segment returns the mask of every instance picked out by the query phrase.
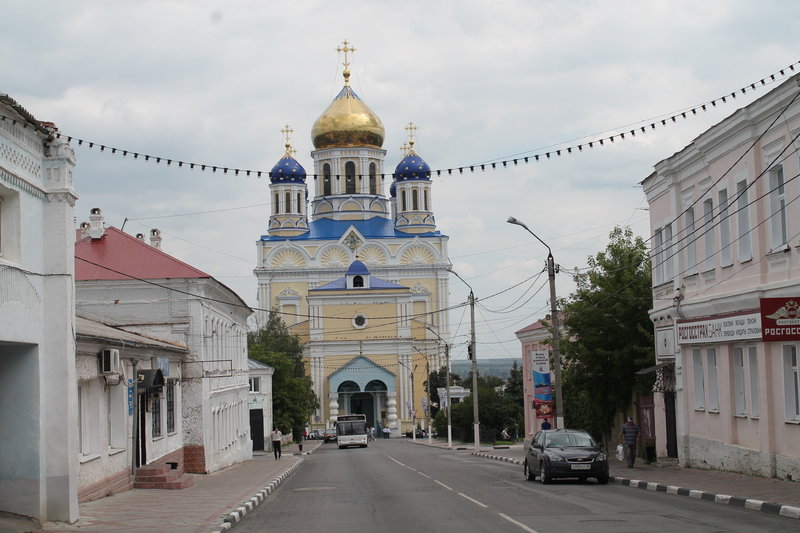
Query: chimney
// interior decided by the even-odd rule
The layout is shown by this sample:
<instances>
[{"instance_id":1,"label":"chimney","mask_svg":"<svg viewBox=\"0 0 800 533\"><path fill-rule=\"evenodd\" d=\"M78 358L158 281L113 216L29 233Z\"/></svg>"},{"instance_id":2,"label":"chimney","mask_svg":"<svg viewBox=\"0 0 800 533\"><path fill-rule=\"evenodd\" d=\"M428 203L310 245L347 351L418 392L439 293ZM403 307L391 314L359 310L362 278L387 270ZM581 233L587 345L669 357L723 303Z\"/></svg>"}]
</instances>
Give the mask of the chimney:
<instances>
[{"instance_id":1,"label":"chimney","mask_svg":"<svg viewBox=\"0 0 800 533\"><path fill-rule=\"evenodd\" d=\"M162 239L160 234L160 230L154 228L150 230L150 245L158 249L161 249L161 241Z\"/></svg>"},{"instance_id":2,"label":"chimney","mask_svg":"<svg viewBox=\"0 0 800 533\"><path fill-rule=\"evenodd\" d=\"M89 236L89 229L90 225L89 222L85 221L80 223L79 228L79 239L81 239L85 238Z\"/></svg>"},{"instance_id":3,"label":"chimney","mask_svg":"<svg viewBox=\"0 0 800 533\"><path fill-rule=\"evenodd\" d=\"M88 234L92 240L97 240L103 237L105 231L104 220L101 208L92 208L90 212Z\"/></svg>"}]
</instances>

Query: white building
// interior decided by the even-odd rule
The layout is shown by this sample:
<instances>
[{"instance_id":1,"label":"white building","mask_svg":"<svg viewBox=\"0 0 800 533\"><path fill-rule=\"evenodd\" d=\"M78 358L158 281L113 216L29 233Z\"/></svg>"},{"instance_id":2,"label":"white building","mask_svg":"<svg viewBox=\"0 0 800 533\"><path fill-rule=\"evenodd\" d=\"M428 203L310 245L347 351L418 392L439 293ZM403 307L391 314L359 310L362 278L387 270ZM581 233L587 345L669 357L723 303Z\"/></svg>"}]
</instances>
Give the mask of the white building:
<instances>
[{"instance_id":1,"label":"white building","mask_svg":"<svg viewBox=\"0 0 800 533\"><path fill-rule=\"evenodd\" d=\"M76 320L79 447L78 498L81 503L133 488L134 484L134 468L138 458L162 458L181 463L183 450L183 427L180 388L181 364L188 354L186 347L160 341L131 333L77 316ZM144 375L153 375L157 370L162 372L163 386L146 389ZM192 479L178 474L163 486L172 488L189 486Z\"/></svg>"},{"instance_id":2,"label":"white building","mask_svg":"<svg viewBox=\"0 0 800 533\"><path fill-rule=\"evenodd\" d=\"M81 224L81 239L75 244L76 298L79 314L126 331L187 347L189 354L181 363L177 375L169 375L179 380L183 411L183 447L181 464L187 473L208 473L252 457L248 410L248 376L246 326L251 310L235 293L209 275L163 252L159 230L152 230L149 245L141 235L137 238L112 227L105 228L100 209L92 209L90 222ZM139 466L165 459L161 457L139 457ZM154 441L163 437L150 434L147 438Z\"/></svg>"},{"instance_id":3,"label":"white building","mask_svg":"<svg viewBox=\"0 0 800 533\"><path fill-rule=\"evenodd\" d=\"M37 120L8 95L0 94L0 436L0 510L33 517L39 520L75 520L78 516L77 483L77 398L75 384L73 229L73 209L76 198L73 181L74 154L68 143L54 138L55 126Z\"/></svg>"},{"instance_id":4,"label":"white building","mask_svg":"<svg viewBox=\"0 0 800 533\"><path fill-rule=\"evenodd\" d=\"M250 415L250 422L251 436L253 443L253 450L263 450L270 446L270 434L272 430L273 422L272 395L272 377L275 371L272 367L252 359L248 359L249 375L249 396L248 407Z\"/></svg>"},{"instance_id":5,"label":"white building","mask_svg":"<svg viewBox=\"0 0 800 533\"><path fill-rule=\"evenodd\" d=\"M798 141L800 130L800 77L795 76L698 136L692 143L655 166L655 171L642 182L649 203L653 248L653 308L650 314L655 326L658 373L656 403L657 454L679 457L681 464L701 468L713 468L800 480L800 327L800 211L797 200L800 195Z\"/></svg>"}]
</instances>

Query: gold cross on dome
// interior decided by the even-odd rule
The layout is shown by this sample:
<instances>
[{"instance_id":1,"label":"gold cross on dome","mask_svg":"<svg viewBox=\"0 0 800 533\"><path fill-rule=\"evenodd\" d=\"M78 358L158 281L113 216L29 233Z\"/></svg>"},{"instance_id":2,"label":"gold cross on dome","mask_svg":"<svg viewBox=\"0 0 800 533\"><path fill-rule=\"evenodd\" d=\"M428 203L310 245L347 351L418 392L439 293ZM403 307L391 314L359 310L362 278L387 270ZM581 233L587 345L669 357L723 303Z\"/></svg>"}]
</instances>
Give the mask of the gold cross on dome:
<instances>
[{"instance_id":1,"label":"gold cross on dome","mask_svg":"<svg viewBox=\"0 0 800 533\"><path fill-rule=\"evenodd\" d=\"M349 80L350 74L348 56L348 52L354 52L357 50L353 47L348 46L351 44L346 38L342 43L345 46L341 47L337 47L337 52L344 52L344 64L343 76L345 80L345 85L349 85Z\"/></svg>"},{"instance_id":2,"label":"gold cross on dome","mask_svg":"<svg viewBox=\"0 0 800 533\"><path fill-rule=\"evenodd\" d=\"M283 133L285 138L285 146L288 154L291 152L290 134L294 132L287 123L280 132Z\"/></svg>"},{"instance_id":3,"label":"gold cross on dome","mask_svg":"<svg viewBox=\"0 0 800 533\"><path fill-rule=\"evenodd\" d=\"M349 68L348 55L349 52L354 52L357 50L353 47L348 46L351 44L346 38L342 43L345 46L341 47L337 47L337 52L344 52L344 62L343 64L346 70Z\"/></svg>"},{"instance_id":4,"label":"gold cross on dome","mask_svg":"<svg viewBox=\"0 0 800 533\"><path fill-rule=\"evenodd\" d=\"M408 146L409 144L409 150L412 150L414 145L415 141L414 137L417 126L413 122L409 122L405 128L408 133L409 137Z\"/></svg>"}]
</instances>

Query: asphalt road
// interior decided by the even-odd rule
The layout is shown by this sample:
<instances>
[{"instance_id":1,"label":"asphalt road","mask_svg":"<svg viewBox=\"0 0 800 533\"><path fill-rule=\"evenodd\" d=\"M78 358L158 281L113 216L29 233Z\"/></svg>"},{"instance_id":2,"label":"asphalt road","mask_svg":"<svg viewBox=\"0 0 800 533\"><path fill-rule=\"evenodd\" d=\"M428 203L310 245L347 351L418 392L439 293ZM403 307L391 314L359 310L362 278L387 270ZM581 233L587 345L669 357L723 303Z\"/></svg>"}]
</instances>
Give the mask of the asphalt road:
<instances>
[{"instance_id":1,"label":"asphalt road","mask_svg":"<svg viewBox=\"0 0 800 533\"><path fill-rule=\"evenodd\" d=\"M276 492L234 527L235 533L274 531L344 533L373 531L407 533L427 531L434 532L548 533L659 532L701 533L716 532L798 532L795 520L668 494L634 490L614 484L600 486L593 482L557 481L549 485L524 480L521 466L425 446L411 445L402 439L378 440L366 448L340 450L333 444L320 446Z\"/></svg>"}]
</instances>

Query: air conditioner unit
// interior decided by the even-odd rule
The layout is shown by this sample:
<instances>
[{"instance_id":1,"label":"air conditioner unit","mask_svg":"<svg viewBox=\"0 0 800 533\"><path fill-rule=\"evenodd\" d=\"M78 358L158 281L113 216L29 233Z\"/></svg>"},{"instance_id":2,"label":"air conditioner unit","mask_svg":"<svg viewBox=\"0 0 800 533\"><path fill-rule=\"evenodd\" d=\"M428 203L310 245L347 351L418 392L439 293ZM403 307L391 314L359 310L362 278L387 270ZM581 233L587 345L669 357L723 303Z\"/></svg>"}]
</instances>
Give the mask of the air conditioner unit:
<instances>
[{"instance_id":1,"label":"air conditioner unit","mask_svg":"<svg viewBox=\"0 0 800 533\"><path fill-rule=\"evenodd\" d=\"M115 349L104 349L100 355L100 372L103 374L119 374L121 371L121 366L119 350Z\"/></svg>"}]
</instances>

